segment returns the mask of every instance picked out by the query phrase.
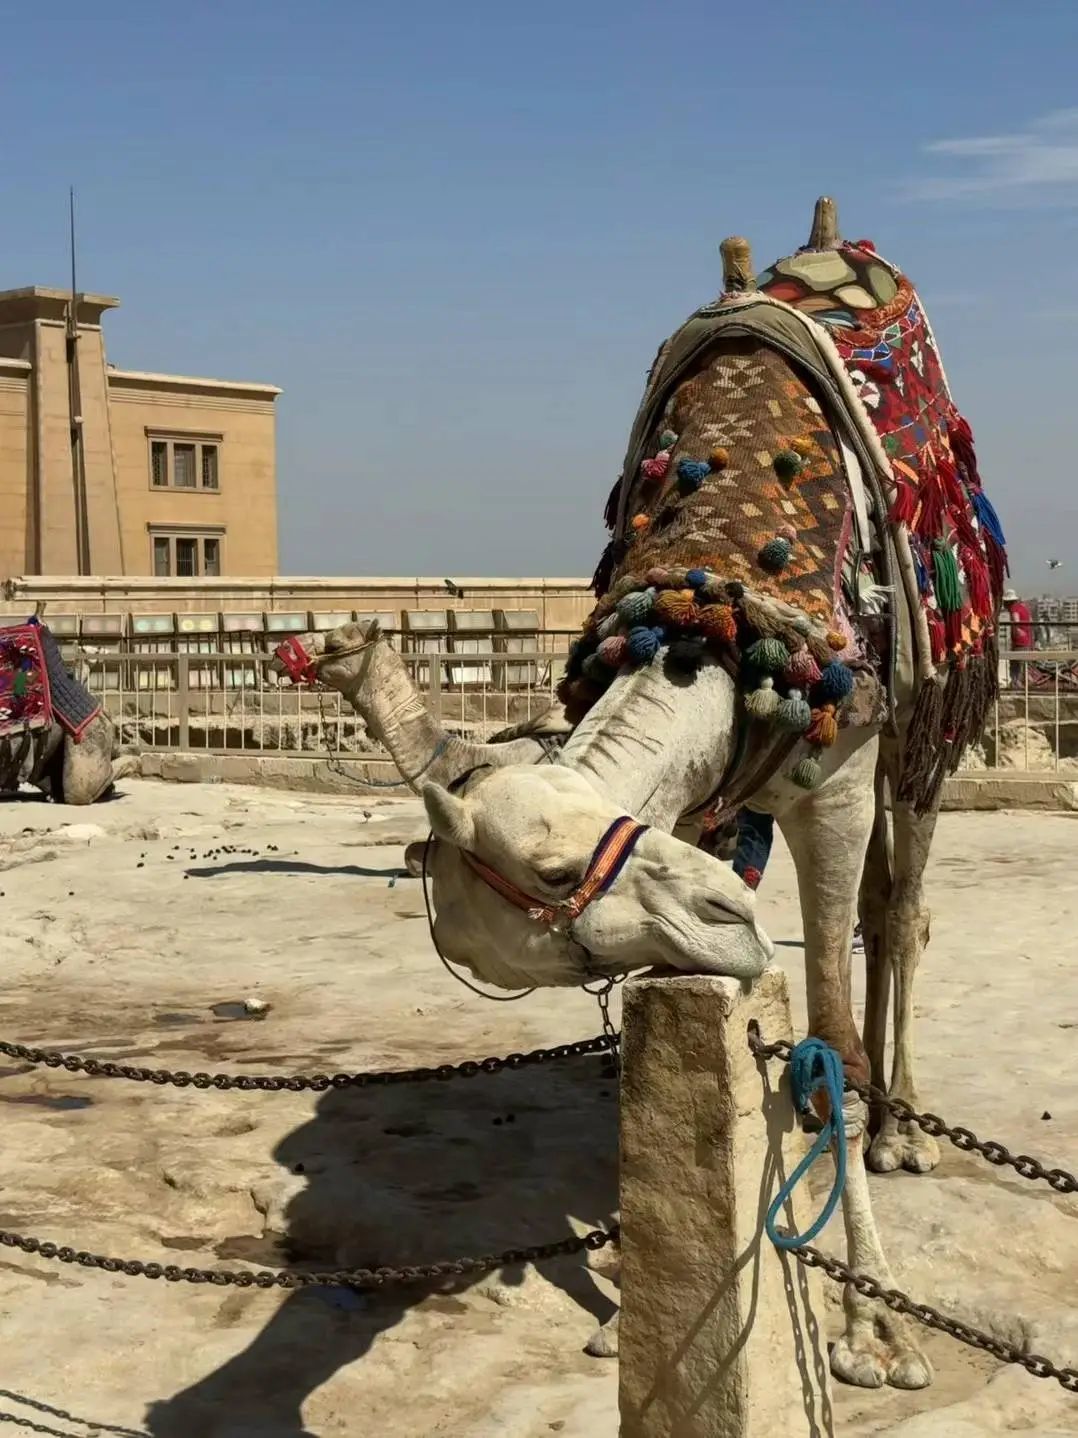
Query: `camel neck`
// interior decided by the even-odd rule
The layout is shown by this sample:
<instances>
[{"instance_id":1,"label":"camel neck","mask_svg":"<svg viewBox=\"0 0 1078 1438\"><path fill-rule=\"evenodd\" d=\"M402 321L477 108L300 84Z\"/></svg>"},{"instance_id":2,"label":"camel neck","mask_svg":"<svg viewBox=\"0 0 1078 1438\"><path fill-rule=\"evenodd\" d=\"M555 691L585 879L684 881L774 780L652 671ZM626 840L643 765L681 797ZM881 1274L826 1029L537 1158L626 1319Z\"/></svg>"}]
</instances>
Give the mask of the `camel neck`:
<instances>
[{"instance_id":1,"label":"camel neck","mask_svg":"<svg viewBox=\"0 0 1078 1438\"><path fill-rule=\"evenodd\" d=\"M448 735L439 722L429 713L402 659L388 644L378 644L370 651L367 663L358 667L355 679L340 689L343 698L362 717L372 737L385 746L403 777L418 776L418 782L411 786L418 791L429 781L446 786L468 769L485 762L533 762L542 751L537 741L523 739L492 746Z\"/></svg>"},{"instance_id":2,"label":"camel neck","mask_svg":"<svg viewBox=\"0 0 1078 1438\"><path fill-rule=\"evenodd\" d=\"M597 789L643 821L671 831L682 815L705 801L717 789L731 757L733 741L734 687L729 675L716 663L706 661L693 678L668 677L660 663L620 675L571 735L561 761L585 775Z\"/></svg>"}]
</instances>

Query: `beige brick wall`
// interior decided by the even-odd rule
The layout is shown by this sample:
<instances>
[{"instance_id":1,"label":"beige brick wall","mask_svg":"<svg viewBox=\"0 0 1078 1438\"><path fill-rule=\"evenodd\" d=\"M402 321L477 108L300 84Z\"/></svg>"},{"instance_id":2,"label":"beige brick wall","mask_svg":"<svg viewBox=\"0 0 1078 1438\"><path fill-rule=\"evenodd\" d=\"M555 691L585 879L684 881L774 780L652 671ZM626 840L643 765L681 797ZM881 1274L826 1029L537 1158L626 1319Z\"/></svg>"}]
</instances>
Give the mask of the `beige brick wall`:
<instances>
[{"instance_id":1,"label":"beige brick wall","mask_svg":"<svg viewBox=\"0 0 1078 1438\"><path fill-rule=\"evenodd\" d=\"M28 408L30 375L28 368L0 360L0 574L18 573L26 568L33 555L29 552L27 513L30 479L30 417Z\"/></svg>"},{"instance_id":2,"label":"beige brick wall","mask_svg":"<svg viewBox=\"0 0 1078 1438\"><path fill-rule=\"evenodd\" d=\"M151 381L114 371L109 373L110 417L122 527L124 574L152 576L152 553L149 526L203 527L208 534L222 529L222 572L253 577L273 576L278 563L275 456L275 419L272 395L215 393L179 382ZM216 438L219 444L218 492L151 489L150 433L171 437Z\"/></svg>"}]
</instances>

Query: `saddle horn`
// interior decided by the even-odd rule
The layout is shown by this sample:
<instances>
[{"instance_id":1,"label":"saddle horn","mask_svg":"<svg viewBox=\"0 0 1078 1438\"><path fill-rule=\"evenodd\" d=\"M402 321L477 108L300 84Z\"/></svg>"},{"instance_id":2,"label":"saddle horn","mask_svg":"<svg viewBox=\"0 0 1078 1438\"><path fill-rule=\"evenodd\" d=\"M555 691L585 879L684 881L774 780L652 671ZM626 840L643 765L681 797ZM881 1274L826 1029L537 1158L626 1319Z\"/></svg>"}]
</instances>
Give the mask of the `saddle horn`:
<instances>
[{"instance_id":1,"label":"saddle horn","mask_svg":"<svg viewBox=\"0 0 1078 1438\"><path fill-rule=\"evenodd\" d=\"M821 196L816 201L808 248L816 250L831 250L840 248L841 240L838 225L837 207L835 201L827 196Z\"/></svg>"},{"instance_id":2,"label":"saddle horn","mask_svg":"<svg viewBox=\"0 0 1078 1438\"><path fill-rule=\"evenodd\" d=\"M750 293L756 290L756 281L752 263L751 248L747 239L739 236L731 236L722 241L720 247L723 263L723 292L727 294L742 293Z\"/></svg>"}]
</instances>

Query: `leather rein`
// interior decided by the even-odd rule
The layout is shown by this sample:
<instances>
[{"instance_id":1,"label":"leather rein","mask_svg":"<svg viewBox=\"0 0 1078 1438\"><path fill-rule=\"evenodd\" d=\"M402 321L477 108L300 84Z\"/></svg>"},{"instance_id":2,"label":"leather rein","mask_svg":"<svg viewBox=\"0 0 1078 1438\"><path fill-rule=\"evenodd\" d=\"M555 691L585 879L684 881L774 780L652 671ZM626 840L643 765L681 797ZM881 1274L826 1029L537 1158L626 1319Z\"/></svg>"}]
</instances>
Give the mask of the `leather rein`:
<instances>
[{"instance_id":1,"label":"leather rein","mask_svg":"<svg viewBox=\"0 0 1078 1438\"><path fill-rule=\"evenodd\" d=\"M495 892L534 921L545 925L556 932L569 934L572 924L589 905L611 887L630 857L636 845L648 827L626 815L618 818L606 830L593 853L581 882L566 899L551 901L539 899L529 894L469 851L460 851L465 863Z\"/></svg>"}]
</instances>

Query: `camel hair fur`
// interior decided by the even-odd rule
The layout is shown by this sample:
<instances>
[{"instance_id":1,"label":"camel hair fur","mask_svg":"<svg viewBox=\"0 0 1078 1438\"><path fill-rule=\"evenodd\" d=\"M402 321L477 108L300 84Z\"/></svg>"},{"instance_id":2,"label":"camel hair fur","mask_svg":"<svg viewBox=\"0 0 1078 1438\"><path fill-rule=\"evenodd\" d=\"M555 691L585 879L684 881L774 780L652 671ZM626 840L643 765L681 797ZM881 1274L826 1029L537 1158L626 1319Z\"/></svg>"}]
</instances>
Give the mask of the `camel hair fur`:
<instances>
[{"instance_id":1,"label":"camel hair fur","mask_svg":"<svg viewBox=\"0 0 1078 1438\"><path fill-rule=\"evenodd\" d=\"M513 764L471 775L454 790L437 781L423 783L424 800L435 841L431 858L436 941L446 957L467 967L476 977L504 988L571 984L646 968L725 974L749 981L763 970L774 951L757 921L755 894L716 858L673 837L700 819L737 760L740 697L728 665L707 654L689 679L664 647L648 662L620 666L552 764ZM876 537L890 564L892 662L886 703L867 720L839 728L834 744L820 752L818 786L805 789L777 771L750 795L752 808L775 816L795 862L803 917L809 1031L838 1049L849 1077L885 1086L891 1096L918 1107L913 1048L913 982L929 927L922 880L938 811L938 789L928 805L901 797L906 742L926 673L924 633L909 542L877 511ZM847 1288L845 1332L832 1350L835 1375L860 1386L922 1387L931 1382L931 1369L901 1317ZM570 920L546 924L499 892L473 865L475 859L518 892L556 909L581 883L602 835L623 814L650 826L609 888ZM865 1169L868 1115L861 1101L847 1099L843 1115L849 1174L843 1202L850 1265L890 1285L889 1268L874 1221ZM927 1172L939 1162L937 1142L912 1125L879 1115L867 1162L875 1171ZM756 289L746 242L724 242L724 302L740 300ZM850 948L859 908L865 943L868 996L863 1037L853 1019ZM818 204L810 249L838 248L831 201ZM892 1067L888 1081L883 1069L891 987L895 995ZM616 1351L615 1318L592 1341L591 1352ZM885 484L891 470L873 431L875 472ZM853 401L867 430L871 422L854 394Z\"/></svg>"}]
</instances>

